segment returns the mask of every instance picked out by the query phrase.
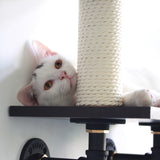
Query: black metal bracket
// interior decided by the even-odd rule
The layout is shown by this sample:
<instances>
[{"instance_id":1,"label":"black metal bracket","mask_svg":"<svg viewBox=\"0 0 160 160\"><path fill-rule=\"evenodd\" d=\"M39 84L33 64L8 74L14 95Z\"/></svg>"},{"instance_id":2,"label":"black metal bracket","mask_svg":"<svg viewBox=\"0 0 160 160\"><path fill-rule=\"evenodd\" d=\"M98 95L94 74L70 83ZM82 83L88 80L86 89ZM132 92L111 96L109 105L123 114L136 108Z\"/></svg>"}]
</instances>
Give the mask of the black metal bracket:
<instances>
[{"instance_id":1,"label":"black metal bracket","mask_svg":"<svg viewBox=\"0 0 160 160\"><path fill-rule=\"evenodd\" d=\"M71 118L70 121L74 123L86 124L86 130L89 134L89 147L87 151L86 152L87 158L85 159L90 160L105 160L109 159L114 152L115 150L115 144L110 141L106 142L106 132L109 131L109 127L110 125L121 124L125 124L125 119L98 119L80 118ZM110 147L108 146L109 144L110 146Z\"/></svg>"},{"instance_id":2,"label":"black metal bracket","mask_svg":"<svg viewBox=\"0 0 160 160\"><path fill-rule=\"evenodd\" d=\"M70 121L74 123L85 123L87 132L89 132L89 148L86 152L87 157L81 157L77 159L80 160L92 160L96 159L101 160L106 160L108 156L109 158L114 153L116 148L114 143L112 140L108 139L106 139L106 135L105 131L108 130L109 130L109 125L112 124L124 124L125 122L125 120L112 119L90 119L84 118L86 119L75 118L71 118ZM44 141L40 139L34 138L35 139L30 139L24 146L21 153L20 160L67 160L67 159L59 158L51 158L49 152L48 148ZM72 159L68 159L69 160L74 160Z\"/></svg>"},{"instance_id":3,"label":"black metal bracket","mask_svg":"<svg viewBox=\"0 0 160 160\"><path fill-rule=\"evenodd\" d=\"M49 152L48 148L44 141L40 139L35 138L28 141L27 142L24 146L21 153L20 160L159 160L160 158L160 121L144 122L139 123L140 125L145 126L151 126L151 130L153 131L153 135L154 141L151 154L140 155L132 154L123 154L115 153L116 148L114 143L112 140L108 140L108 138L106 142L106 131L109 130L109 126L115 124L123 124L125 123L125 119L99 119L79 118L72 118L69 120L73 123L82 123L86 124L86 130L89 134L89 146L87 151L86 152L86 157L81 157L77 159L56 158L51 158Z\"/></svg>"},{"instance_id":4,"label":"black metal bracket","mask_svg":"<svg viewBox=\"0 0 160 160\"><path fill-rule=\"evenodd\" d=\"M153 134L153 147L151 148L152 152L151 154L140 155L132 154L113 154L110 160L159 160L160 158L160 121L150 121L148 122L140 122L139 125L144 126L150 126Z\"/></svg>"}]
</instances>

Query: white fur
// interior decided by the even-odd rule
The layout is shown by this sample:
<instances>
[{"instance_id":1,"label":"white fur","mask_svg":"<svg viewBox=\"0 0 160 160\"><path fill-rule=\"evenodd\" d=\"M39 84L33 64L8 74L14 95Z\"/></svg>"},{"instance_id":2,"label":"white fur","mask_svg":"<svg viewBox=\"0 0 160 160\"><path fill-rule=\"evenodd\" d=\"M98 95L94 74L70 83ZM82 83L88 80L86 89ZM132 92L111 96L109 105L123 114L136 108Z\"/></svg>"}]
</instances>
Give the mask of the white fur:
<instances>
[{"instance_id":1,"label":"white fur","mask_svg":"<svg viewBox=\"0 0 160 160\"><path fill-rule=\"evenodd\" d=\"M123 97L124 102L124 105L127 106L154 106L155 104L156 99L154 95L152 95L150 91L145 89L140 89L142 90L137 90L127 93L124 94L124 99Z\"/></svg>"}]
</instances>

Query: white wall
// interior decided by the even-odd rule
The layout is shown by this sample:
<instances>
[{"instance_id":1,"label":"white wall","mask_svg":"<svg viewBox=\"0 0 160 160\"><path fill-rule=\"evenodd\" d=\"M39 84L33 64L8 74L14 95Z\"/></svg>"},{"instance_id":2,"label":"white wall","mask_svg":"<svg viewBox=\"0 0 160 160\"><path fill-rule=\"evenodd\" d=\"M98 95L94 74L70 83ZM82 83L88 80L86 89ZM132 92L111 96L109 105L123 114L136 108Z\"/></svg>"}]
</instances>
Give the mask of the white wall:
<instances>
[{"instance_id":1,"label":"white wall","mask_svg":"<svg viewBox=\"0 0 160 160\"><path fill-rule=\"evenodd\" d=\"M122 19L123 24L122 29L122 39L123 65L127 72L124 72L124 83L128 84L137 88L148 88L156 91L160 93L160 84L159 86L160 76L159 72L160 64L159 62L160 58L160 22L159 18L160 14L159 5L160 7L160 0L123 0Z\"/></svg>"},{"instance_id":2,"label":"white wall","mask_svg":"<svg viewBox=\"0 0 160 160\"><path fill-rule=\"evenodd\" d=\"M48 145L52 156L77 158L78 157L84 155L87 148L87 136L84 125L79 125L71 124L66 120L50 118L17 118L8 116L8 105L20 105L16 98L16 94L20 87L27 83L30 78L30 72L32 64L32 58L29 54L26 42L30 39L37 39L48 45L51 49L59 52L76 64L77 57L78 9L78 0L29 0L0 0L0 84L0 147L1 159L18 160L20 152L25 141L33 137L43 138ZM159 65L159 57L160 47L159 42L160 28L159 17L160 13L159 6L159 0L123 0L123 39L124 67L138 68L140 70L143 68L153 71L155 77L157 77ZM113 126L109 137L112 137L115 141L117 146L118 152L139 153L144 153L149 151L152 144L152 138L149 127L139 128L136 123L130 122L125 126L120 125L116 126ZM159 79L155 79L151 78L153 83L147 82L145 87L157 89ZM145 83L139 81L142 79L135 80L131 74L131 80L134 80L138 85Z\"/></svg>"},{"instance_id":3,"label":"white wall","mask_svg":"<svg viewBox=\"0 0 160 160\"><path fill-rule=\"evenodd\" d=\"M160 76L159 72L160 68L160 18L159 20L160 12L159 8L160 4L160 0L122 0L122 52L124 72L123 76L124 83L132 88L138 89L141 88L145 88L150 89L156 92L160 95ZM126 126L119 126L113 127L112 134L111 134L115 140L118 144L118 148L120 152L135 153L143 154L146 152L150 152L150 148L152 147L152 136L150 132L150 127L141 127L137 125L134 121L129 120Z\"/></svg>"},{"instance_id":4,"label":"white wall","mask_svg":"<svg viewBox=\"0 0 160 160\"><path fill-rule=\"evenodd\" d=\"M16 98L17 91L25 84L27 83L30 78L30 71L32 63L32 58L29 53L26 42L30 39L38 39L47 45L52 49L62 54L67 58L76 63L78 24L78 1L74 0L31 0L0 0L0 74L0 147L1 160L2 159L18 160L22 147L27 140L34 137L42 138L48 145L52 156L77 158L82 155L85 155L85 149L87 149L87 135L84 130L84 126L80 125L70 124L68 120L49 118L24 118L8 117L8 107L11 105L20 105Z\"/></svg>"},{"instance_id":5,"label":"white wall","mask_svg":"<svg viewBox=\"0 0 160 160\"><path fill-rule=\"evenodd\" d=\"M150 89L159 93L160 95L160 76L159 72L160 68L160 18L159 20L160 12L159 8L160 4L160 0L122 0L122 53L124 72L123 76L124 83L132 88L138 89L141 88L145 88ZM146 152L150 152L150 148L152 147L152 136L150 132L150 127L141 127L137 125L134 121L129 120L126 126L114 126L112 129L111 135L115 141L118 145L118 152L136 153L143 154Z\"/></svg>"}]
</instances>

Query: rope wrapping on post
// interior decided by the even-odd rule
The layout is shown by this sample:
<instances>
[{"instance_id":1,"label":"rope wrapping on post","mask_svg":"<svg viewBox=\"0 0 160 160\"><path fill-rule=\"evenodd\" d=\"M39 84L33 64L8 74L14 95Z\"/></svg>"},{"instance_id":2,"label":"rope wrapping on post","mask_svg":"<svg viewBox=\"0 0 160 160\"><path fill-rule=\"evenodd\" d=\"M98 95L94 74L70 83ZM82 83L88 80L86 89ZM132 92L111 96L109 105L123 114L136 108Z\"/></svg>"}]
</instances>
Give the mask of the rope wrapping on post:
<instances>
[{"instance_id":1,"label":"rope wrapping on post","mask_svg":"<svg viewBox=\"0 0 160 160\"><path fill-rule=\"evenodd\" d=\"M121 60L120 33L121 29L120 20L121 0L79 0L79 31L78 54L78 64L77 69L78 73L77 88L77 105L79 106L83 105L100 106L118 106L122 105L122 97L121 68Z\"/></svg>"}]
</instances>

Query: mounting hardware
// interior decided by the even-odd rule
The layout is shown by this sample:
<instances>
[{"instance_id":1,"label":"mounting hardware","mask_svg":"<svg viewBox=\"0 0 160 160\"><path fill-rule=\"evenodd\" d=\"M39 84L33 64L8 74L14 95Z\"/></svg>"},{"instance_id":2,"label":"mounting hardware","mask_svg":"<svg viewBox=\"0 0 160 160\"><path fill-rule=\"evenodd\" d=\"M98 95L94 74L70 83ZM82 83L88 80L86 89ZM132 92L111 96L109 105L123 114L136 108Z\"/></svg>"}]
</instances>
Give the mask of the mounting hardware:
<instances>
[{"instance_id":1,"label":"mounting hardware","mask_svg":"<svg viewBox=\"0 0 160 160\"><path fill-rule=\"evenodd\" d=\"M48 148L45 142L42 140L38 138L33 138L29 140L28 140L24 146L21 153L20 158L19 160L38 160L43 158L44 157L49 157L50 155Z\"/></svg>"},{"instance_id":2,"label":"mounting hardware","mask_svg":"<svg viewBox=\"0 0 160 160\"><path fill-rule=\"evenodd\" d=\"M160 135L160 132L152 131L151 133L156 135Z\"/></svg>"},{"instance_id":3,"label":"mounting hardware","mask_svg":"<svg viewBox=\"0 0 160 160\"><path fill-rule=\"evenodd\" d=\"M109 133L109 130L94 130L86 129L86 132L91 133Z\"/></svg>"}]
</instances>

